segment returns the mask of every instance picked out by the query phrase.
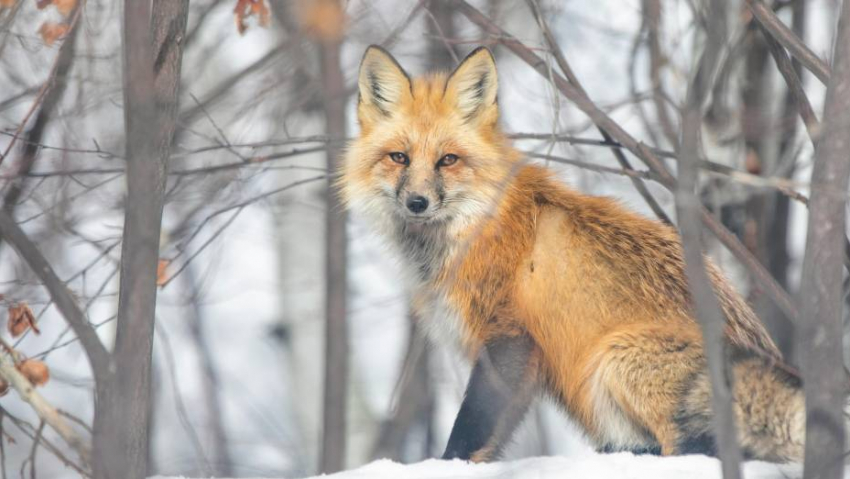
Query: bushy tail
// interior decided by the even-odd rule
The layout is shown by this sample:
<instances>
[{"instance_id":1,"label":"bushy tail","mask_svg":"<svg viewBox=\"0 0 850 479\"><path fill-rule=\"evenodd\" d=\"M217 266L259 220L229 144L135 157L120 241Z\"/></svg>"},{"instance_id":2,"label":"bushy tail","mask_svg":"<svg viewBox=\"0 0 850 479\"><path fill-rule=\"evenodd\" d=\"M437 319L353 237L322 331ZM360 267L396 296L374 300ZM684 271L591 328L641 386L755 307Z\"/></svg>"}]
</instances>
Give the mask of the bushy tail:
<instances>
[{"instance_id":1,"label":"bushy tail","mask_svg":"<svg viewBox=\"0 0 850 479\"><path fill-rule=\"evenodd\" d=\"M733 360L734 388L734 409L740 446L746 458L778 462L801 461L804 453L805 419L804 394L799 380L757 358ZM713 442L713 432L710 378L705 370L695 380L691 389L686 392L679 418L680 429L684 454L689 444Z\"/></svg>"}]
</instances>

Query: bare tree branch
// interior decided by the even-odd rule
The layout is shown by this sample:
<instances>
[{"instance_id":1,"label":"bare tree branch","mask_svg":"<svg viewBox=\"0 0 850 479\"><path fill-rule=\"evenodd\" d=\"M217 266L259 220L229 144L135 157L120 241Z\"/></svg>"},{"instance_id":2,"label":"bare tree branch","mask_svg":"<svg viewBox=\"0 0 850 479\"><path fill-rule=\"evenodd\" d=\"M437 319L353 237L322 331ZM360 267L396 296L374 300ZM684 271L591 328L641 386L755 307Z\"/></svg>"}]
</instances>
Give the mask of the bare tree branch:
<instances>
[{"instance_id":1,"label":"bare tree branch","mask_svg":"<svg viewBox=\"0 0 850 479\"><path fill-rule=\"evenodd\" d=\"M541 28L545 39L559 67L570 83L586 96L586 93L573 72L543 17L536 0L526 0ZM640 178L633 176L629 176L631 181L636 189L659 219L666 224L672 225L672 221L661 207ZM633 170L631 164L620 149L611 149L614 156L623 169L627 171ZM607 143L613 141L607 131L597 125L597 129Z\"/></svg>"},{"instance_id":2,"label":"bare tree branch","mask_svg":"<svg viewBox=\"0 0 850 479\"><path fill-rule=\"evenodd\" d=\"M6 354L0 354L0 374L18 394L20 398L29 404L40 418L54 430L80 457L85 465L89 465L91 458L91 452L88 442L75 432L71 426L65 420L56 408L49 403L35 388L31 382L16 368L10 356Z\"/></svg>"},{"instance_id":3,"label":"bare tree branch","mask_svg":"<svg viewBox=\"0 0 850 479\"><path fill-rule=\"evenodd\" d=\"M81 466L66 456L60 448L51 441L42 436L39 439L43 447L56 457L66 466L74 470L84 477L90 477L90 473ZM7 419L17 428L29 438L34 441L36 440L36 428L29 423L9 413L9 411L0 407L0 417ZM11 442L11 435L1 429L3 433L3 437ZM0 472L2 472L2 477L6 476L5 466Z\"/></svg>"},{"instance_id":4,"label":"bare tree branch","mask_svg":"<svg viewBox=\"0 0 850 479\"><path fill-rule=\"evenodd\" d=\"M658 119L667 140L671 145L677 145L679 141L676 128L668 112L661 76L661 70L667 61L664 57L661 49L660 28L663 13L660 0L643 0L642 13L646 27L648 47L650 60L649 64L650 78L652 85L652 97Z\"/></svg>"},{"instance_id":5,"label":"bare tree branch","mask_svg":"<svg viewBox=\"0 0 850 479\"><path fill-rule=\"evenodd\" d=\"M761 23L760 25L763 31L765 40L776 63L777 68L783 77L791 94L795 100L801 118L806 128L810 138L815 142L817 137L820 124L808 99L801 81L792 63L783 47Z\"/></svg>"},{"instance_id":6,"label":"bare tree branch","mask_svg":"<svg viewBox=\"0 0 850 479\"><path fill-rule=\"evenodd\" d=\"M69 32L58 55L55 59L48 77L39 91L32 105L21 121L12 139L2 154L0 154L0 166L8 156L18 138L28 122L31 116L45 100L48 96L50 92L55 90L54 84L61 69L65 69L65 74L67 74L67 68L69 68L73 52L73 45L75 38L74 31L82 10L82 0L79 4L75 5L72 16L70 17ZM58 93L61 96L62 87L60 86ZM52 110L53 105L48 105L48 109ZM58 100L58 96L52 100ZM69 45L64 49L66 43ZM59 81L64 81L64 78Z\"/></svg>"},{"instance_id":7,"label":"bare tree branch","mask_svg":"<svg viewBox=\"0 0 850 479\"><path fill-rule=\"evenodd\" d=\"M779 19L773 11L760 0L747 0L747 4L760 25L766 30L799 61L823 83L828 84L831 73L829 66L809 49L801 39Z\"/></svg>"},{"instance_id":8,"label":"bare tree branch","mask_svg":"<svg viewBox=\"0 0 850 479\"><path fill-rule=\"evenodd\" d=\"M371 457L376 458L387 458L397 461L403 459L405 438L423 411L428 412L432 402L429 386L428 378L427 346L421 331L416 326L417 319L411 314L409 319L411 324L405 356L401 368L394 395L395 409L387 419L381 425L377 438L372 448Z\"/></svg>"},{"instance_id":9,"label":"bare tree branch","mask_svg":"<svg viewBox=\"0 0 850 479\"><path fill-rule=\"evenodd\" d=\"M223 477L233 477L233 471L231 455L229 451L229 443L228 434L224 424L223 410L221 402L221 386L219 374L215 364L216 355L210 346L206 331L208 327L203 311L200 287L201 278L196 273L194 268L187 266L187 273L185 281L190 293L190 304L191 312L188 319L190 331L195 343L200 357L201 377L207 420L210 426L213 446L212 455L212 465L214 474Z\"/></svg>"},{"instance_id":10,"label":"bare tree branch","mask_svg":"<svg viewBox=\"0 0 850 479\"><path fill-rule=\"evenodd\" d=\"M0 209L0 235L13 247L41 281L47 289L51 298L83 345L84 351L87 356L96 381L107 376L110 367L110 355L99 339L97 334L79 305L74 295L56 274L39 249L27 236L7 212Z\"/></svg>"},{"instance_id":11,"label":"bare tree branch","mask_svg":"<svg viewBox=\"0 0 850 479\"><path fill-rule=\"evenodd\" d=\"M17 179L7 186L3 199L2 207L9 212L13 211L23 190L24 176L31 170L39 151L38 146L54 111L62 97L66 88L68 75L72 65L73 61L77 31L76 24L76 12L81 6L77 3L72 14L73 20L68 34L60 47L52 77L46 83L40 108L32 126L25 134L23 150L21 157L18 162L15 175Z\"/></svg>"}]
</instances>

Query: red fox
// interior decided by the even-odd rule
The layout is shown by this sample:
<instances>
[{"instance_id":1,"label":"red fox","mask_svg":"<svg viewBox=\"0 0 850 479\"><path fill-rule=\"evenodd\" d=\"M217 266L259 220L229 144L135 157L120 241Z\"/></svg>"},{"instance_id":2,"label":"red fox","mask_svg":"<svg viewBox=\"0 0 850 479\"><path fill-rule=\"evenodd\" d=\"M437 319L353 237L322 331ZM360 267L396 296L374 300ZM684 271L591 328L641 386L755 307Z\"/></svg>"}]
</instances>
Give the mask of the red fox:
<instances>
[{"instance_id":1,"label":"red fox","mask_svg":"<svg viewBox=\"0 0 850 479\"><path fill-rule=\"evenodd\" d=\"M712 429L711 394L700 329L693 316L679 237L674 229L626 210L611 199L583 195L563 185L542 167L527 163L498 127L497 72L493 54L482 46L471 53L452 73L411 78L385 49L369 46L360 65L358 116L361 134L351 142L341 168L340 193L349 208L365 216L401 255L414 297L413 303L431 340L460 345L475 362L468 387L443 457L485 462L497 457L537 393L553 397L600 449L652 452L667 455L691 453L717 454ZM804 398L799 380L773 366L782 356L753 312L709 260L708 270L726 318L725 349L732 365L734 405L741 447L747 457L782 462L802 459L805 425Z\"/></svg>"}]
</instances>

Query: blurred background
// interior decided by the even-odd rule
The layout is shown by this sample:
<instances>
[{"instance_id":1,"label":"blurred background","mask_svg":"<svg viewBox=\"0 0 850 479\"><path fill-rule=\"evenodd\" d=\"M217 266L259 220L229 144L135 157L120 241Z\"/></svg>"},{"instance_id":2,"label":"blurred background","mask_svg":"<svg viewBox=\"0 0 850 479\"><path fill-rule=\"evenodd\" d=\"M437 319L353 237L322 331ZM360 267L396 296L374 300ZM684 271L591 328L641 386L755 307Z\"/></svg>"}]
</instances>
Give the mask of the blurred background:
<instances>
[{"instance_id":1,"label":"blurred background","mask_svg":"<svg viewBox=\"0 0 850 479\"><path fill-rule=\"evenodd\" d=\"M413 76L435 69L450 70L477 45L489 45L498 60L502 122L521 150L533 153L568 183L588 193L614 196L634 210L655 217L628 177L596 171L583 165L621 168L591 121L538 73L446 1L200 0L190 2L187 29L179 40L183 55L176 129L172 143L161 238L150 407L148 475L300 477L320 472L326 434L341 435L346 469L383 457L410 463L442 454L470 370L462 355L443 344L426 344L411 315L395 257L357 216L347 217L344 254L345 275L328 277L328 161L357 130L355 114L357 65L367 45L382 44ZM0 0L0 190L3 207L36 244L75 296L106 348L114 341L126 189L122 78L122 3L109 0ZM788 194L790 187L805 195L813 157L812 146L766 43L743 2L731 1L728 47L704 120L702 146L709 161L747 174L735 176L720 168L702 172L701 200L790 293L798 289L807 218L805 206ZM638 140L660 150L674 150L687 87L698 58L695 36L702 18L701 2L690 0L483 0L471 4L556 69L539 21L544 20L589 97ZM51 377L38 391L53 405L89 426L94 413L92 374L82 349L37 277L6 242L0 242L0 307L29 306L40 331L3 339L19 354L45 362ZM51 478L80 477L64 458L70 451L15 392L0 398L0 465L6 474ZM525 420L506 457L583 453L592 447L548 400L542 397ZM781 0L766 3L820 57L829 59L840 1L831 0ZM712 254L769 324L784 350L793 357L788 322L728 251L708 234ZM325 382L343 387L344 428L325 431ZM344 321L327 330L326 292L337 284L346 292ZM821 112L825 88L810 73L798 70L815 111ZM348 376L326 379L326 338L348 346L332 370ZM673 195L651 180L646 186L664 211L674 218ZM86 426L74 425L87 438Z\"/></svg>"}]
</instances>

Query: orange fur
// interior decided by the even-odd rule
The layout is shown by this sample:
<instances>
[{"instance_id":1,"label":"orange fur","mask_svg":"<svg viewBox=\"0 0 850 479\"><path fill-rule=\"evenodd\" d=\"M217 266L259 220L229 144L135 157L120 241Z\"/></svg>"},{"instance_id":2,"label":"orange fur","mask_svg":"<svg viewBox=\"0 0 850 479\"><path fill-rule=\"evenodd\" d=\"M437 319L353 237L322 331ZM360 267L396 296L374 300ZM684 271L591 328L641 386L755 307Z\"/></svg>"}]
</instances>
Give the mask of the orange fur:
<instances>
[{"instance_id":1,"label":"orange fur","mask_svg":"<svg viewBox=\"0 0 850 479\"><path fill-rule=\"evenodd\" d=\"M439 74L411 80L387 54L370 49L361 68L359 116L362 134L349 145L340 183L342 195L352 208L369 216L408 262L415 306L426 316L440 313L458 316L459 343L473 354L491 338L528 334L539 349L541 368L549 394L555 397L598 443L657 444L665 454L675 453L682 432L674 421L690 381L705 368L699 328L692 315L680 240L674 229L626 210L613 200L583 195L558 182L543 168L527 164L499 129L495 89L495 73L489 53L473 53L451 77ZM709 261L709 272L727 318L726 338L734 351L755 351L768 359L780 359L779 352L750 308ZM437 201L443 188L444 199L426 219L413 218L404 206L403 198L412 191ZM456 164L441 168L435 162L449 152L461 158ZM397 164L389 157L392 152L405 152L410 165Z\"/></svg>"}]
</instances>

